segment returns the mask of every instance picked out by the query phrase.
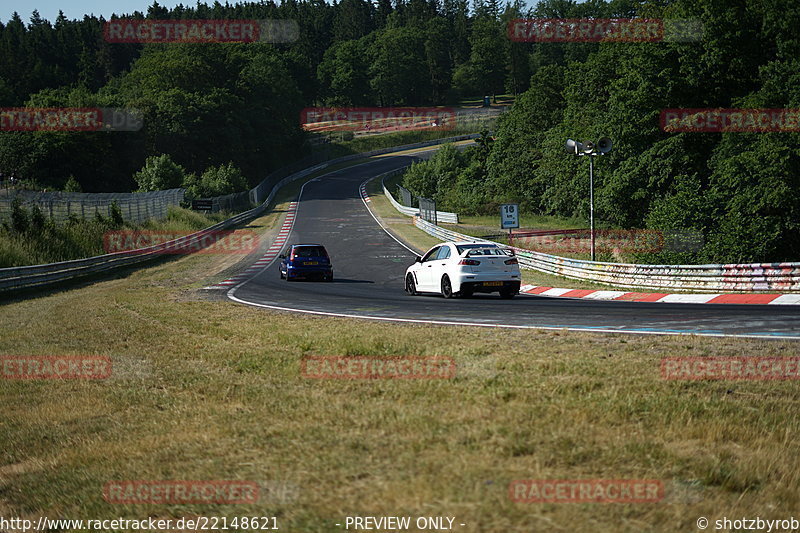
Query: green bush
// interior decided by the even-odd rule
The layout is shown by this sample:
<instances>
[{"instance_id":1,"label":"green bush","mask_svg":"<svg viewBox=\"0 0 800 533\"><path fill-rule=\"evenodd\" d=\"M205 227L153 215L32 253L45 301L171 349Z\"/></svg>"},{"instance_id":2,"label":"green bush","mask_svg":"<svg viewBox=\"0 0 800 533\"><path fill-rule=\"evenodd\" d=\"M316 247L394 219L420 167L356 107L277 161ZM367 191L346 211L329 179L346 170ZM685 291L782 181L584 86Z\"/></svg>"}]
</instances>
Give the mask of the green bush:
<instances>
[{"instance_id":1,"label":"green bush","mask_svg":"<svg viewBox=\"0 0 800 533\"><path fill-rule=\"evenodd\" d=\"M121 209L116 201L112 201L112 202L109 208L109 217L111 224L115 227L121 227L124 223L124 221Z\"/></svg>"},{"instance_id":2,"label":"green bush","mask_svg":"<svg viewBox=\"0 0 800 533\"><path fill-rule=\"evenodd\" d=\"M191 198L205 198L229 194L246 190L248 186L247 181L239 169L235 167L229 162L228 164L207 168L199 178L193 174L187 176L183 183L183 187L187 188L187 195Z\"/></svg>"},{"instance_id":3,"label":"green bush","mask_svg":"<svg viewBox=\"0 0 800 533\"><path fill-rule=\"evenodd\" d=\"M29 216L19 197L15 197L11 205L11 230L14 232L19 234L24 233L29 229Z\"/></svg>"},{"instance_id":4,"label":"green bush","mask_svg":"<svg viewBox=\"0 0 800 533\"><path fill-rule=\"evenodd\" d=\"M46 221L45 217L38 205L34 204L31 208L30 215L30 229L33 231L40 231L44 228Z\"/></svg>"},{"instance_id":5,"label":"green bush","mask_svg":"<svg viewBox=\"0 0 800 533\"><path fill-rule=\"evenodd\" d=\"M63 190L66 192L74 192L78 193L82 192L82 188L80 184L74 176L70 175L64 186Z\"/></svg>"},{"instance_id":6,"label":"green bush","mask_svg":"<svg viewBox=\"0 0 800 533\"><path fill-rule=\"evenodd\" d=\"M486 196L485 165L486 156L491 145L487 138L483 144L462 152L451 144L446 144L428 160L415 163L406 171L402 183L412 194L436 200L438 210L454 211L463 214L485 214L487 206Z\"/></svg>"},{"instance_id":7,"label":"green bush","mask_svg":"<svg viewBox=\"0 0 800 533\"><path fill-rule=\"evenodd\" d=\"M133 176L139 187L139 192L155 191L178 188L180 187L186 178L186 172L184 168L173 161L168 154L163 154L159 156L148 157L143 168Z\"/></svg>"}]
</instances>

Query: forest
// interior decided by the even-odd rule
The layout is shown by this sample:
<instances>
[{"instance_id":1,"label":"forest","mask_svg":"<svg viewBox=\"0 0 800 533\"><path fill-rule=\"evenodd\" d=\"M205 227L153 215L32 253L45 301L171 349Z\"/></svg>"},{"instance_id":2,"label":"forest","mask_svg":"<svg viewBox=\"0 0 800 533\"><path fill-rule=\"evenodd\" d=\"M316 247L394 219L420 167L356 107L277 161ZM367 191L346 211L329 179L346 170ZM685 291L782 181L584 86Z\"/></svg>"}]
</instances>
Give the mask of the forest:
<instances>
[{"instance_id":1,"label":"forest","mask_svg":"<svg viewBox=\"0 0 800 533\"><path fill-rule=\"evenodd\" d=\"M253 186L272 170L307 155L306 136L298 123L302 108L317 105L408 105L441 104L467 93L505 90L505 79L495 77L504 67L495 56L485 58L479 50L497 47L500 54L509 53L496 0L472 13L466 0L392 2L383 0L374 5L364 0L346 0L334 4L313 0L206 5L168 9L155 2L144 13L118 14L118 18L293 20L299 24L299 37L292 43L173 43L144 44L109 42L104 38L105 19L87 16L80 20L68 20L61 14L52 24L34 11L26 24L18 13L0 28L0 107L107 107L137 110L143 118L143 127L137 132L0 132L0 172L37 188L81 190L85 192L122 191L182 185L181 174L197 184L208 169L216 172L230 164ZM160 166L166 167L162 181L147 178ZM527 84L528 72L514 73L514 83Z\"/></svg>"},{"instance_id":2,"label":"forest","mask_svg":"<svg viewBox=\"0 0 800 533\"><path fill-rule=\"evenodd\" d=\"M608 227L700 232L703 236L704 247L692 252L663 251L638 255L638 261L656 263L778 262L800 260L800 135L796 126L780 132L674 132L661 129L661 110L697 108L776 109L800 110L800 5L786 0L641 2L633 11L616 11L612 15L701 20L704 38L695 42L536 43L527 55L531 75L528 88L517 98L513 108L501 117L492 138L464 153L444 149L428 162L416 165L406 174L405 185L416 194L436 199L439 208L466 214L497 214L499 203L518 202L523 212L589 218L589 166L587 158L567 155L563 146L568 138L583 141L609 137L615 145L609 154L594 158L595 217ZM557 3L565 10L540 12L539 16L580 18L589 5L612 8L616 3L588 2L584 4ZM598 8L597 15L609 13Z\"/></svg>"},{"instance_id":3,"label":"forest","mask_svg":"<svg viewBox=\"0 0 800 533\"><path fill-rule=\"evenodd\" d=\"M595 159L595 206L597 218L610 227L701 231L706 245L695 254L665 252L645 259L669 262L782 261L800 258L800 138L796 130L768 133L663 131L658 120L662 110L688 108L800 108L800 9L795 0L593 0L585 2L546 0L531 6L494 0L343 0L337 2L284 0L165 8L154 2L146 11L116 16L155 19L282 19L298 21L299 37L292 43L143 44L106 42L101 18L44 20L34 11L26 23L18 13L0 27L0 107L109 107L139 110L144 118L140 131L100 132L0 132L0 171L37 187L91 192L145 190L191 184L199 191L229 192L259 182L268 172L308 154L307 135L298 124L301 109L311 106L449 106L466 98L505 93L516 95L515 104L500 119L493 133L467 152L448 150L409 171L405 184L417 194L436 198L441 208L466 213L494 213L501 202L518 202L524 211L537 214L586 217L588 210L588 162L564 153L564 140L613 139L613 152ZM654 42L515 42L508 37L509 20L531 18L608 18L691 19L702 22L703 38L694 41Z\"/></svg>"}]
</instances>

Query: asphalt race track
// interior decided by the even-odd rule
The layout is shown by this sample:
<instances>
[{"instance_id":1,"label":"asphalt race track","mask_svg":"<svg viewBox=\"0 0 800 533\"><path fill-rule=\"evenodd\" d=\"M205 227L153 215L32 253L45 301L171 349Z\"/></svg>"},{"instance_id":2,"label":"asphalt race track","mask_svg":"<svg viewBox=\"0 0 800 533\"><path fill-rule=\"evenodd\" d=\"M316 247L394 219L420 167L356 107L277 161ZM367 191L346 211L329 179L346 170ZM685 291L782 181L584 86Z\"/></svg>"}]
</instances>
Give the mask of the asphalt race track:
<instances>
[{"instance_id":1,"label":"asphalt race track","mask_svg":"<svg viewBox=\"0 0 800 533\"><path fill-rule=\"evenodd\" d=\"M287 243L321 243L328 249L334 269L334 283L280 280L277 259L253 277L230 289L227 296L237 302L267 308L388 320L490 326L550 328L632 333L726 335L800 339L800 306L770 305L687 304L600 301L520 295L512 300L501 300L497 294L476 295L468 299L445 299L440 296L411 296L404 292L404 271L415 255L387 234L371 215L359 193L359 185L369 178L409 164L414 158L408 156L394 156L333 172L310 182L303 189L295 221Z\"/></svg>"}]
</instances>

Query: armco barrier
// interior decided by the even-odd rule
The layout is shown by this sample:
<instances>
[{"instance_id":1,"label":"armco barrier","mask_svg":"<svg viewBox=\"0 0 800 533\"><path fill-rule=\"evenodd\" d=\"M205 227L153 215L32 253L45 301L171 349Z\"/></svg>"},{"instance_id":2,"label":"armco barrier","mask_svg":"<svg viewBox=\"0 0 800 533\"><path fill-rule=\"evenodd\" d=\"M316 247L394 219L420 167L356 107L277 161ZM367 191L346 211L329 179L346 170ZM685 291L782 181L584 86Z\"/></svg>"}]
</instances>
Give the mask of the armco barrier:
<instances>
[{"instance_id":1,"label":"armco barrier","mask_svg":"<svg viewBox=\"0 0 800 533\"><path fill-rule=\"evenodd\" d=\"M694 291L703 290L732 292L777 291L788 293L800 293L800 262L783 263L681 265L650 265L596 262L566 258L518 248L496 243L501 246L514 249L521 267L569 278L629 288L666 289L673 291ZM444 241L467 241L492 242L462 234L434 225L417 217L414 221L415 225L424 231Z\"/></svg>"},{"instance_id":2,"label":"armco barrier","mask_svg":"<svg viewBox=\"0 0 800 533\"><path fill-rule=\"evenodd\" d=\"M408 216L419 216L419 209L402 205L392 195L385 185L385 179L396 175L405 172L405 168L389 172L377 177L381 177L381 184L385 195L392 205L400 212ZM447 212L437 210L437 220L442 222L451 223L458 223L458 217L457 213Z\"/></svg>"},{"instance_id":3,"label":"armco barrier","mask_svg":"<svg viewBox=\"0 0 800 533\"><path fill-rule=\"evenodd\" d=\"M278 190L287 183L304 177L331 164L344 161L397 151L474 138L477 135L466 135L375 151L331 160L323 164L317 165L286 176L274 183L269 194L261 198L258 206L200 231L165 243L140 249L114 253L76 260L31 266L4 268L0 268L0 291L6 291L46 285L143 262L163 255L162 250L166 247L199 244L206 234L235 226L261 214L269 204ZM257 187L251 191L251 198L256 195ZM259 186L264 185L271 177L267 177Z\"/></svg>"}]
</instances>

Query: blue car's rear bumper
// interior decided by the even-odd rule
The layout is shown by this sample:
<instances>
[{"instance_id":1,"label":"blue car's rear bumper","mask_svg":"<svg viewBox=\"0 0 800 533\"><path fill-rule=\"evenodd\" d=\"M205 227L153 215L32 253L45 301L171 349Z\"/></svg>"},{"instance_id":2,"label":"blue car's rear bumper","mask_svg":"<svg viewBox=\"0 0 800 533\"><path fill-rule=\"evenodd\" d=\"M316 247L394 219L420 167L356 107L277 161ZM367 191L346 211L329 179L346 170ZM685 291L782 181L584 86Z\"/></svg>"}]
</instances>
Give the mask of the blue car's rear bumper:
<instances>
[{"instance_id":1,"label":"blue car's rear bumper","mask_svg":"<svg viewBox=\"0 0 800 533\"><path fill-rule=\"evenodd\" d=\"M294 267L287 266L286 271L286 276L293 279L304 278L318 278L327 277L332 275L332 266Z\"/></svg>"}]
</instances>

